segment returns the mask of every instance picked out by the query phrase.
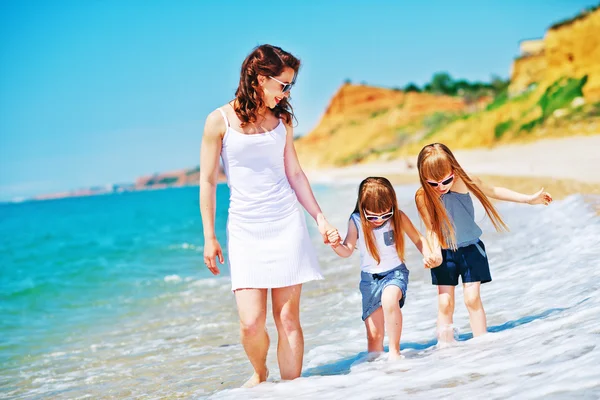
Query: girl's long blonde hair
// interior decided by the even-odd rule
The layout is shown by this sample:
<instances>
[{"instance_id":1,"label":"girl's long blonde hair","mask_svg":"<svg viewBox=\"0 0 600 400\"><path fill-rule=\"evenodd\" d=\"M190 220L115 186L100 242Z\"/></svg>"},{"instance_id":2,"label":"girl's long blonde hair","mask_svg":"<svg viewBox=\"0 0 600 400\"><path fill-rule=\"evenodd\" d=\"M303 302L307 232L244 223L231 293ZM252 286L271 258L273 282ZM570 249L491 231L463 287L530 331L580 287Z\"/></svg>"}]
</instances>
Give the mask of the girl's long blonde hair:
<instances>
[{"instance_id":1,"label":"girl's long blonde hair","mask_svg":"<svg viewBox=\"0 0 600 400\"><path fill-rule=\"evenodd\" d=\"M393 215L390 221L391 226L394 233L396 251L400 259L404 262L404 236L401 223L401 213L398 207L396 193L389 180L383 177L368 177L361 182L359 186L357 203L354 212L359 214L361 222L362 230L364 233L366 246L369 252L379 265L381 261L373 233L373 225L365 218L365 210L375 214L381 214L393 210Z\"/></svg>"},{"instance_id":2,"label":"girl's long blonde hair","mask_svg":"<svg viewBox=\"0 0 600 400\"><path fill-rule=\"evenodd\" d=\"M487 215L497 231L508 231L508 227L488 198L465 172L456 159L451 151L445 144L435 143L424 147L419 154L417 162L421 187L416 194L416 204L424 204L424 209L418 207L422 220L427 213L431 222L433 232L436 234L443 248L456 248L456 237L453 226L439 195L433 187L428 184L427 180L441 181L453 171L455 178L461 178L470 192L474 194L483 206Z\"/></svg>"}]
</instances>

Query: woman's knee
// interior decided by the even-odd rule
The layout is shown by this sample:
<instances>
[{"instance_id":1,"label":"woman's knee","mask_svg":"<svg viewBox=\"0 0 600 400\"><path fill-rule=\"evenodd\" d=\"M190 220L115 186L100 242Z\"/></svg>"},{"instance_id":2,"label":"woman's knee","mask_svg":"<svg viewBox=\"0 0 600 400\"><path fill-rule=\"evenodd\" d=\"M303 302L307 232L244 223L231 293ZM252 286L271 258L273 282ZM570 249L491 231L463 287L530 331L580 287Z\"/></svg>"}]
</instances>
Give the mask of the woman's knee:
<instances>
[{"instance_id":1,"label":"woman's knee","mask_svg":"<svg viewBox=\"0 0 600 400\"><path fill-rule=\"evenodd\" d=\"M247 317L240 320L240 326L241 332L243 336L255 336L260 333L265 331L265 324L266 314L258 314L258 315Z\"/></svg>"},{"instance_id":2,"label":"woman's knee","mask_svg":"<svg viewBox=\"0 0 600 400\"><path fill-rule=\"evenodd\" d=\"M300 320L299 317L299 313L291 310L286 310L284 307L279 313L274 316L276 325L279 330L287 334L293 333L297 331L301 330Z\"/></svg>"}]
</instances>

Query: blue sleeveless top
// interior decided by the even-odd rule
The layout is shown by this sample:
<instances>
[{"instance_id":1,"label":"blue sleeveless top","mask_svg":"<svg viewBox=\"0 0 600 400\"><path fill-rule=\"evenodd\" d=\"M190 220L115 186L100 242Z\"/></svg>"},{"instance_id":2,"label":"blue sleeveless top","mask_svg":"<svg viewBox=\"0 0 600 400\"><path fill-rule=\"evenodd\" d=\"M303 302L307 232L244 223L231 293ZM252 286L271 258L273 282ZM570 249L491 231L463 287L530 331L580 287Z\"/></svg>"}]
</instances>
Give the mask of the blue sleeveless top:
<instances>
[{"instance_id":1,"label":"blue sleeveless top","mask_svg":"<svg viewBox=\"0 0 600 400\"><path fill-rule=\"evenodd\" d=\"M465 247L478 242L482 232L481 228L475 223L475 215L473 202L469 193L459 193L450 191L440 197L445 207L449 217L454 227L457 247Z\"/></svg>"}]
</instances>

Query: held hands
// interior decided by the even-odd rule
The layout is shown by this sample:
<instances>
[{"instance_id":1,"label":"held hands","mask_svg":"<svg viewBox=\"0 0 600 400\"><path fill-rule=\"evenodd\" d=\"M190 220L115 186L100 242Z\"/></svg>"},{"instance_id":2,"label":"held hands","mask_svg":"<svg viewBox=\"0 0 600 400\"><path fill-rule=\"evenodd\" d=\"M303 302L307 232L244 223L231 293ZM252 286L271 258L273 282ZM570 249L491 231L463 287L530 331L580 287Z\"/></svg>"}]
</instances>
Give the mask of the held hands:
<instances>
[{"instance_id":1,"label":"held hands","mask_svg":"<svg viewBox=\"0 0 600 400\"><path fill-rule=\"evenodd\" d=\"M437 267L442 263L443 259L440 253L438 252L433 252L423 258L424 267L429 269Z\"/></svg>"},{"instance_id":2,"label":"held hands","mask_svg":"<svg viewBox=\"0 0 600 400\"><path fill-rule=\"evenodd\" d=\"M204 260L205 264L210 271L215 275L221 274L216 262L217 257L219 261L222 265L224 263L224 259L221 247L219 243L215 237L206 241L204 247Z\"/></svg>"},{"instance_id":3,"label":"held hands","mask_svg":"<svg viewBox=\"0 0 600 400\"><path fill-rule=\"evenodd\" d=\"M340 241L340 237L337 229L332 226L325 218L323 214L317 214L317 221L318 229L322 236L324 244L329 244L335 247L339 245Z\"/></svg>"},{"instance_id":4,"label":"held hands","mask_svg":"<svg viewBox=\"0 0 600 400\"><path fill-rule=\"evenodd\" d=\"M327 234L328 240L330 245L335 248L336 247L341 243L341 238L337 229L333 229L335 230L328 231Z\"/></svg>"},{"instance_id":5,"label":"held hands","mask_svg":"<svg viewBox=\"0 0 600 400\"><path fill-rule=\"evenodd\" d=\"M546 206L552 202L552 196L548 193L544 191L544 187L536 193L532 195L527 199L526 203L531 205L542 204L546 205Z\"/></svg>"}]
</instances>

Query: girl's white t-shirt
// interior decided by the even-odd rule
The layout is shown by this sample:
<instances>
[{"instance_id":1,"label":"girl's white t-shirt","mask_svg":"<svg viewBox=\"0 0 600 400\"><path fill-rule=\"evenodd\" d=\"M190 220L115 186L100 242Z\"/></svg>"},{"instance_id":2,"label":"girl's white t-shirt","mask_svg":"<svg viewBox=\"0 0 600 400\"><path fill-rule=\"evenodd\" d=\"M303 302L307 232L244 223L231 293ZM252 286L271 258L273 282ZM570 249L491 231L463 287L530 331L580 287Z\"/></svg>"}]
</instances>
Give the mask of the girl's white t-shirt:
<instances>
[{"instance_id":1,"label":"girl's white t-shirt","mask_svg":"<svg viewBox=\"0 0 600 400\"><path fill-rule=\"evenodd\" d=\"M353 213L350 218L354 223L358 232L358 237L357 246L359 250L361 259L361 270L371 274L376 274L385 272L393 269L403 264L399 257L395 245L396 241L395 233L392 228L390 220L386 221L383 225L373 228L373 234L380 258L379 265L367 249L361 222L360 217L358 213Z\"/></svg>"}]
</instances>

